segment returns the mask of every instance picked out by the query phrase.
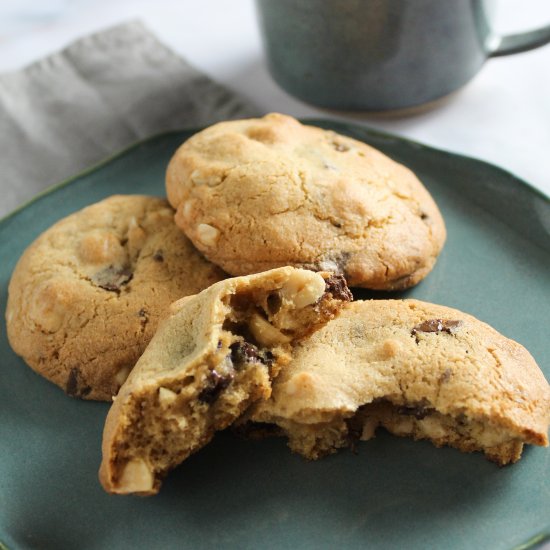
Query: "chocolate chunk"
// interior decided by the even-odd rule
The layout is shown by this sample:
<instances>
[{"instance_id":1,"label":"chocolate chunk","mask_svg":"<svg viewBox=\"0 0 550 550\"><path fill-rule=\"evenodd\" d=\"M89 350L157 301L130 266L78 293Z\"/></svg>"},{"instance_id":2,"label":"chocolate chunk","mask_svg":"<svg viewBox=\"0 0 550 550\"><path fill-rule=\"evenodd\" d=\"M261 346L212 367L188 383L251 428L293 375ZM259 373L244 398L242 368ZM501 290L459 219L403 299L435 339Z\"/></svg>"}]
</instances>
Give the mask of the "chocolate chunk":
<instances>
[{"instance_id":1,"label":"chocolate chunk","mask_svg":"<svg viewBox=\"0 0 550 550\"><path fill-rule=\"evenodd\" d=\"M427 214L423 212L422 212L420 216L421 220L423 220L423 221L428 219L429 218L428 214Z\"/></svg>"},{"instance_id":2,"label":"chocolate chunk","mask_svg":"<svg viewBox=\"0 0 550 550\"><path fill-rule=\"evenodd\" d=\"M78 367L74 367L70 371L67 382L65 392L66 390L67 395L74 397L84 397L91 392L91 387L86 385L82 386L79 384L80 371Z\"/></svg>"},{"instance_id":3,"label":"chocolate chunk","mask_svg":"<svg viewBox=\"0 0 550 550\"><path fill-rule=\"evenodd\" d=\"M276 314L280 309L282 305L282 298L278 292L274 292L269 294L267 298L267 307L269 311L272 315Z\"/></svg>"},{"instance_id":4,"label":"chocolate chunk","mask_svg":"<svg viewBox=\"0 0 550 550\"><path fill-rule=\"evenodd\" d=\"M163 250L157 250L153 255L153 260L157 261L158 262L163 262L164 260Z\"/></svg>"},{"instance_id":5,"label":"chocolate chunk","mask_svg":"<svg viewBox=\"0 0 550 550\"><path fill-rule=\"evenodd\" d=\"M420 403L416 405L411 405L401 406L397 408L398 414L405 415L414 416L416 419L421 420L432 413L434 409L429 407L428 407L426 403Z\"/></svg>"},{"instance_id":6,"label":"chocolate chunk","mask_svg":"<svg viewBox=\"0 0 550 550\"><path fill-rule=\"evenodd\" d=\"M68 395L75 396L77 392L78 388L78 380L79 368L72 368L69 375L66 386L66 390L65 390Z\"/></svg>"},{"instance_id":7,"label":"chocolate chunk","mask_svg":"<svg viewBox=\"0 0 550 550\"><path fill-rule=\"evenodd\" d=\"M93 275L91 279L94 284L105 290L119 292L121 287L132 280L133 274L129 268L116 268L112 265L107 268Z\"/></svg>"},{"instance_id":8,"label":"chocolate chunk","mask_svg":"<svg viewBox=\"0 0 550 550\"><path fill-rule=\"evenodd\" d=\"M236 370L239 370L249 364L256 362L262 363L268 367L271 367L275 358L274 354L268 350L261 350L256 346L247 342L235 342L230 347L231 353L230 357Z\"/></svg>"},{"instance_id":9,"label":"chocolate chunk","mask_svg":"<svg viewBox=\"0 0 550 550\"><path fill-rule=\"evenodd\" d=\"M247 342L235 342L230 346L231 354L231 358L237 370L248 363L257 362L263 362L259 355L259 351L257 347Z\"/></svg>"},{"instance_id":10,"label":"chocolate chunk","mask_svg":"<svg viewBox=\"0 0 550 550\"><path fill-rule=\"evenodd\" d=\"M199 394L198 399L204 403L211 404L219 397L220 393L230 385L235 375L231 374L221 375L214 369L209 372L207 385Z\"/></svg>"},{"instance_id":11,"label":"chocolate chunk","mask_svg":"<svg viewBox=\"0 0 550 550\"><path fill-rule=\"evenodd\" d=\"M267 350L263 350L265 351L260 352L259 357L261 362L265 364L266 366L271 367L275 359L274 355L271 351Z\"/></svg>"},{"instance_id":12,"label":"chocolate chunk","mask_svg":"<svg viewBox=\"0 0 550 550\"><path fill-rule=\"evenodd\" d=\"M434 333L445 332L449 334L454 334L462 324L462 321L458 320L431 319L421 323L417 325L411 330L411 334L415 335L419 332L430 333Z\"/></svg>"},{"instance_id":13,"label":"chocolate chunk","mask_svg":"<svg viewBox=\"0 0 550 550\"><path fill-rule=\"evenodd\" d=\"M346 281L343 275L339 274L332 274L329 278L325 280L325 292L332 294L333 298L346 301L352 301L353 297L351 291L348 289Z\"/></svg>"},{"instance_id":14,"label":"chocolate chunk","mask_svg":"<svg viewBox=\"0 0 550 550\"><path fill-rule=\"evenodd\" d=\"M145 308L141 308L138 313L138 316L141 317L145 317L147 316L147 312Z\"/></svg>"}]
</instances>

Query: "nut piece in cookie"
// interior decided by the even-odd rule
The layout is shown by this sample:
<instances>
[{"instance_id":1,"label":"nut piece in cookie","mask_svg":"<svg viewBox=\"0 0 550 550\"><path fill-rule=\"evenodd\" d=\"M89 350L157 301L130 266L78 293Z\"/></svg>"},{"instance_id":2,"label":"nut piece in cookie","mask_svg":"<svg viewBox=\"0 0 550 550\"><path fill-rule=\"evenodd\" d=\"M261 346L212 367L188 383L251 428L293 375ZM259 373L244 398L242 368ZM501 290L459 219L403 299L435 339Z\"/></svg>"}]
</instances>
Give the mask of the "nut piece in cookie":
<instances>
[{"instance_id":1,"label":"nut piece in cookie","mask_svg":"<svg viewBox=\"0 0 550 550\"><path fill-rule=\"evenodd\" d=\"M501 465L519 461L524 444L547 446L550 415L550 387L530 354L520 345L506 338L484 323L457 310L413 300L354 301L339 316L294 349L292 362L275 382L271 398L254 406L243 420L243 430L254 431L254 422L263 430L273 424L272 430L287 435L291 449L312 460L373 436L379 426L396 435L431 440L436 446L449 445L465 452L481 451L491 460Z\"/></svg>"},{"instance_id":2,"label":"nut piece in cookie","mask_svg":"<svg viewBox=\"0 0 550 550\"><path fill-rule=\"evenodd\" d=\"M351 296L340 276L286 267L256 275L226 280L215 285L195 296L182 299L171 306L171 315L160 325L156 334L117 395L107 417L103 439L103 459L100 470L100 481L107 492L153 494L159 490L162 478L174 467L209 441L216 431L226 428L254 402L270 397L272 381L289 361L292 346L334 317Z\"/></svg>"},{"instance_id":3,"label":"nut piece in cookie","mask_svg":"<svg viewBox=\"0 0 550 550\"><path fill-rule=\"evenodd\" d=\"M177 209L176 222L199 250L210 260L232 275L244 275L286 265L343 273L349 285L384 290L402 289L415 285L430 272L445 241L445 229L442 217L430 194L412 172L365 143L319 128L303 125L291 117L278 114L271 114L262 118L219 123L199 132L182 145L174 155L167 170L166 185L169 202Z\"/></svg>"},{"instance_id":4,"label":"nut piece in cookie","mask_svg":"<svg viewBox=\"0 0 550 550\"><path fill-rule=\"evenodd\" d=\"M64 218L43 233L25 252L17 264L9 286L6 316L8 337L12 348L37 372L63 389L71 397L111 401L153 335L160 319L173 301L194 294L227 276L221 270L204 259L174 223L174 211L165 200L155 197L127 195L111 197Z\"/></svg>"}]
</instances>

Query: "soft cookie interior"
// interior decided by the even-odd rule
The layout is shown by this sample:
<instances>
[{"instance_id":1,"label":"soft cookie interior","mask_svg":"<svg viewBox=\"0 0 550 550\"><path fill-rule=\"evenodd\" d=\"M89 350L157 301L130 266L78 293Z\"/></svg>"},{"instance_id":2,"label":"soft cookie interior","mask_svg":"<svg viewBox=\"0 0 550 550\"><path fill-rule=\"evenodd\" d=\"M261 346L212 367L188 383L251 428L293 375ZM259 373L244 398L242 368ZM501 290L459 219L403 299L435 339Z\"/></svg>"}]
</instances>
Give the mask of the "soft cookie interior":
<instances>
[{"instance_id":1,"label":"soft cookie interior","mask_svg":"<svg viewBox=\"0 0 550 550\"><path fill-rule=\"evenodd\" d=\"M352 298L342 278L290 268L284 268L256 276L231 280L174 305L175 312L162 326L121 390L109 414L105 428L100 479L108 492L150 494L158 491L162 479L168 471L210 440L215 432L228 426L255 401L268 398L271 392L271 382L288 361L291 347L335 315L344 302Z\"/></svg>"},{"instance_id":2,"label":"soft cookie interior","mask_svg":"<svg viewBox=\"0 0 550 550\"><path fill-rule=\"evenodd\" d=\"M363 405L353 414L345 413L331 415L329 420L312 424L284 419L273 419L274 425L248 426L252 433L268 432L272 435L287 435L290 448L309 459L317 459L347 447L353 448L358 440L367 441L374 437L378 428L382 427L394 435L428 440L437 446L452 446L464 452L482 451L488 459L502 465L515 462L521 458L524 441L517 433L489 420L470 418L466 413L450 414L443 414L426 402L397 404L388 399L382 399Z\"/></svg>"}]
</instances>

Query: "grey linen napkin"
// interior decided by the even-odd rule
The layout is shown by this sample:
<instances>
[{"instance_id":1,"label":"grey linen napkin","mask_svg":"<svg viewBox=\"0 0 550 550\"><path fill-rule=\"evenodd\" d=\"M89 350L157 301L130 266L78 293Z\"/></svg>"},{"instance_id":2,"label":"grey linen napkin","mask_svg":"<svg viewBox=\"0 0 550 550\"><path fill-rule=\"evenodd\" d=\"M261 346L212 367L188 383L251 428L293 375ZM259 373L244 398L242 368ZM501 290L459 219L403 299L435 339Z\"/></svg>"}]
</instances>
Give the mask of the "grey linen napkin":
<instances>
[{"instance_id":1,"label":"grey linen napkin","mask_svg":"<svg viewBox=\"0 0 550 550\"><path fill-rule=\"evenodd\" d=\"M0 75L0 217L48 186L69 177L134 142L163 131L208 125L219 120L255 116L258 111L197 70L160 42L138 21L116 26L78 40L60 52L34 63L21 71Z\"/></svg>"}]
</instances>

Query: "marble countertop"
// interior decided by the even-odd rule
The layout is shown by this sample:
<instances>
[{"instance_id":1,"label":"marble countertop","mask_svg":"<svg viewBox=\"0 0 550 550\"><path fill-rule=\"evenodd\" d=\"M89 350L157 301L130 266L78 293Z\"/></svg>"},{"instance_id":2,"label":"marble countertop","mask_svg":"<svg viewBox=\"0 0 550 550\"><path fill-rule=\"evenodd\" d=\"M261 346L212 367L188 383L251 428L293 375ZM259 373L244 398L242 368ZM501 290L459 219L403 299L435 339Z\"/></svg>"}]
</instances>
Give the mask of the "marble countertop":
<instances>
[{"instance_id":1,"label":"marble countertop","mask_svg":"<svg viewBox=\"0 0 550 550\"><path fill-rule=\"evenodd\" d=\"M430 111L404 118L341 114L319 110L294 99L276 85L267 73L252 0L156 0L44 0L39 3L34 0L4 0L0 6L0 72L15 70L60 48L80 36L128 19L138 18L145 22L162 40L204 72L256 104L263 111L279 111L299 117L341 118L404 136L439 148L464 154L491 162L513 172L550 197L550 45L530 52L490 60L470 83L438 107ZM550 23L550 3L546 0L525 0L520 4L514 0L498 0L495 15L495 29L501 32L517 32Z\"/></svg>"}]
</instances>

